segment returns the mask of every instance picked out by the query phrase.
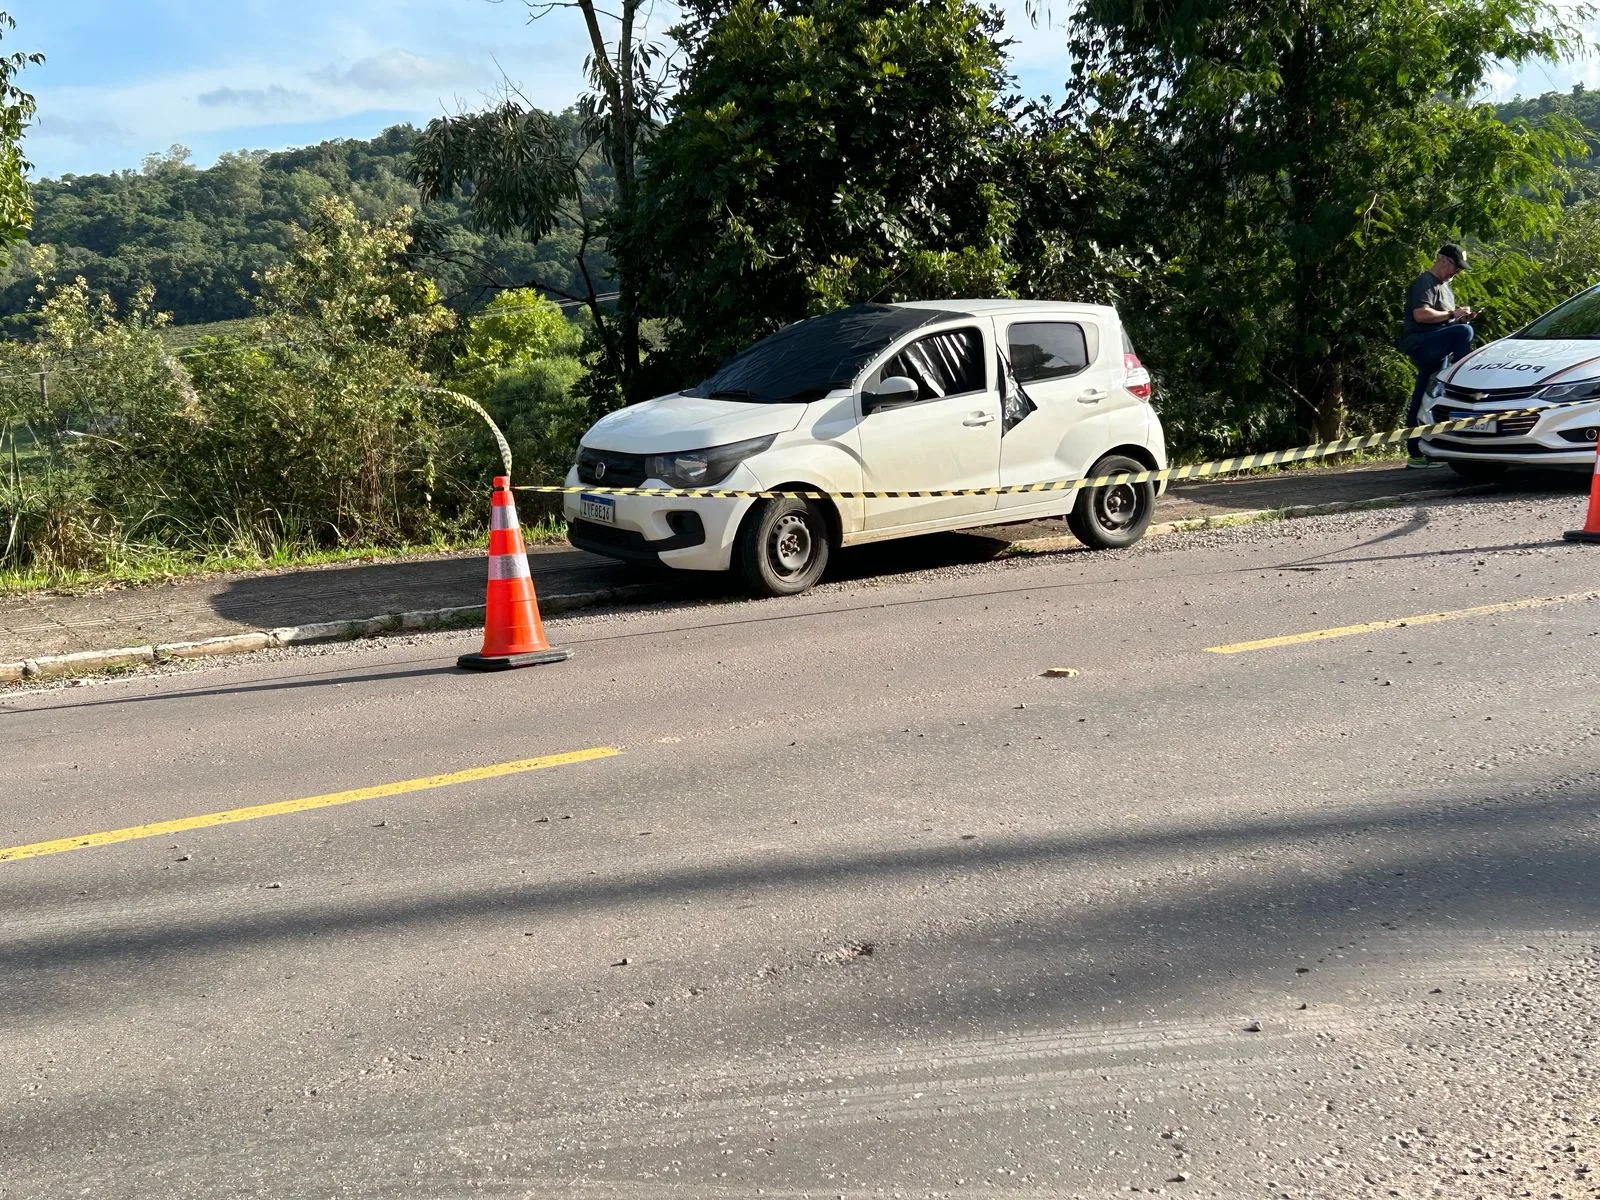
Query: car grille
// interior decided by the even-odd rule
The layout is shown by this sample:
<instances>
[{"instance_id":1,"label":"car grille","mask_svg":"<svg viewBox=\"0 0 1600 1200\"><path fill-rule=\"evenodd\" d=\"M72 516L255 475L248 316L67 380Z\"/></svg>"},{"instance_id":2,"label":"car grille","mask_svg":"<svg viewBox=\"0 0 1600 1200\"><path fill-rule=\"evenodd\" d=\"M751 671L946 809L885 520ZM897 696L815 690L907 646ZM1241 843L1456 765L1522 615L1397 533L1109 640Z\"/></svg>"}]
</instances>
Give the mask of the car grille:
<instances>
[{"instance_id":1,"label":"car grille","mask_svg":"<svg viewBox=\"0 0 1600 1200\"><path fill-rule=\"evenodd\" d=\"M1462 440L1459 434L1429 436L1423 439L1423 447L1437 447L1457 452L1488 456L1499 455L1523 457L1541 455L1573 454L1575 448L1542 446L1536 443L1509 443L1484 440L1469 442Z\"/></svg>"},{"instance_id":2,"label":"car grille","mask_svg":"<svg viewBox=\"0 0 1600 1200\"><path fill-rule=\"evenodd\" d=\"M1537 413L1518 416L1501 418L1497 424L1498 432L1503 435L1520 436L1528 434L1534 428L1539 418Z\"/></svg>"},{"instance_id":3,"label":"car grille","mask_svg":"<svg viewBox=\"0 0 1600 1200\"><path fill-rule=\"evenodd\" d=\"M588 448L583 448L579 451L577 466L578 479L583 483L613 487L638 487L646 480L646 457Z\"/></svg>"},{"instance_id":4,"label":"car grille","mask_svg":"<svg viewBox=\"0 0 1600 1200\"><path fill-rule=\"evenodd\" d=\"M1451 383L1445 385L1443 392L1445 399L1472 404L1518 401L1528 399L1541 390L1544 385L1537 384L1505 389L1490 389L1478 390Z\"/></svg>"}]
</instances>

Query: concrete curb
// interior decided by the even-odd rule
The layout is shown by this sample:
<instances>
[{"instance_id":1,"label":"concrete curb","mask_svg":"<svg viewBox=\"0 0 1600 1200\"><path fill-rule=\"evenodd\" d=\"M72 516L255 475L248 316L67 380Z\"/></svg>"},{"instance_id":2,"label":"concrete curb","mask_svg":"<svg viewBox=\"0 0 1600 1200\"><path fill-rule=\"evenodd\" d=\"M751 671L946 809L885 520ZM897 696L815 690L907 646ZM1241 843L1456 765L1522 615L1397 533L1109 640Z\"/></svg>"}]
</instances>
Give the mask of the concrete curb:
<instances>
[{"instance_id":1,"label":"concrete curb","mask_svg":"<svg viewBox=\"0 0 1600 1200\"><path fill-rule=\"evenodd\" d=\"M31 658L20 662L0 663L0 684L43 681L131 666L153 666L167 661L231 655L285 647L362 639L395 633L464 628L483 622L483 605L388 613L371 617L240 632L201 640L95 650ZM1258 522L1393 507L1422 500L1481 494L1495 490L1492 485L1453 489L1434 489L1359 500L1246 511L1153 524L1146 537ZM653 589L642 584L584 592L550 595L539 600L542 615L556 615L594 607L648 601ZM1012 551L1041 552L1079 545L1071 535L1013 541Z\"/></svg>"},{"instance_id":2,"label":"concrete curb","mask_svg":"<svg viewBox=\"0 0 1600 1200\"><path fill-rule=\"evenodd\" d=\"M1353 501L1335 501L1318 504L1251 510L1151 524L1145 533L1146 538L1213 528L1219 528L1274 520L1298 518L1394 507L1427 499L1453 498L1487 493L1495 490L1494 485L1474 485L1466 487L1449 489L1432 489ZM1072 547L1080 544L1074 536L1062 536L1019 540L1012 543L1012 549L1027 552L1038 552Z\"/></svg>"}]
</instances>

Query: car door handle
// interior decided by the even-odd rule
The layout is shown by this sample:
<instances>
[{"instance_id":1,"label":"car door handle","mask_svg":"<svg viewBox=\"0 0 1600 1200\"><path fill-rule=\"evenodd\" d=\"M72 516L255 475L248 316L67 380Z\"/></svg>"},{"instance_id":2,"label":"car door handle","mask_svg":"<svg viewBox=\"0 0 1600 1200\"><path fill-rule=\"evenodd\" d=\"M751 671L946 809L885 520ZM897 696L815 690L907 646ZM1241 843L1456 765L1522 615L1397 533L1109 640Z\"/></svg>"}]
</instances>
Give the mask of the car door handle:
<instances>
[{"instance_id":1,"label":"car door handle","mask_svg":"<svg viewBox=\"0 0 1600 1200\"><path fill-rule=\"evenodd\" d=\"M1088 388L1079 395L1078 399L1080 403L1088 404L1097 403L1105 397L1107 393L1104 389L1096 388Z\"/></svg>"},{"instance_id":2,"label":"car door handle","mask_svg":"<svg viewBox=\"0 0 1600 1200\"><path fill-rule=\"evenodd\" d=\"M994 414L983 412L975 412L963 421L964 425L970 427L982 427L994 422L996 418Z\"/></svg>"}]
</instances>

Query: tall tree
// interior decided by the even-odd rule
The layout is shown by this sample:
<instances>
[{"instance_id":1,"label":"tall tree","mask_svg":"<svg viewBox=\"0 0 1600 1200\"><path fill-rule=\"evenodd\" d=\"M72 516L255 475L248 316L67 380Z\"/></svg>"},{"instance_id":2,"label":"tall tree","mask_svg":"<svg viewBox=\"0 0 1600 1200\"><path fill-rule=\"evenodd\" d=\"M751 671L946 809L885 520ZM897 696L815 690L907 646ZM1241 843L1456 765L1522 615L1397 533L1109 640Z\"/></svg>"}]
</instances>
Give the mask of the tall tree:
<instances>
[{"instance_id":1,"label":"tall tree","mask_svg":"<svg viewBox=\"0 0 1600 1200\"><path fill-rule=\"evenodd\" d=\"M28 64L37 65L45 62L42 54L17 51L0 57L0 245L8 245L21 239L30 227L32 211L31 194L26 175L33 168L21 152L21 140L36 110L34 97L16 86L14 79ZM6 12L0 10L0 37L16 29L16 21Z\"/></svg>"},{"instance_id":2,"label":"tall tree","mask_svg":"<svg viewBox=\"0 0 1600 1200\"><path fill-rule=\"evenodd\" d=\"M968 0L736 0L725 8L691 13L694 24L678 32L690 53L668 121L654 139L620 257L636 267L648 309L669 318L675 372L692 373L758 336L817 310L865 300L989 293L1005 289L1011 272L1002 250L1015 218L1000 167L1011 128L998 100L1005 81L997 18Z\"/></svg>"},{"instance_id":3,"label":"tall tree","mask_svg":"<svg viewBox=\"0 0 1600 1200\"><path fill-rule=\"evenodd\" d=\"M582 119L579 137L564 137L557 122L514 95L485 112L434 119L423 133L414 154L413 175L426 201L466 192L476 227L502 235L518 232L533 241L546 235L565 214L582 229L581 266L591 245L625 222L634 208L639 159L665 95L669 71L659 47L643 34L641 16L650 10L645 0L619 0L612 11L591 0L526 0L534 21L558 9L578 9L590 42L586 64L591 87L578 105ZM626 396L631 392L641 357L637 275L618 259L615 316L587 274L582 299L593 316L608 372ZM613 173L614 192L607 198L587 190L583 162L597 147Z\"/></svg>"},{"instance_id":4,"label":"tall tree","mask_svg":"<svg viewBox=\"0 0 1600 1200\"><path fill-rule=\"evenodd\" d=\"M1164 248L1174 363L1202 388L1288 398L1303 435L1337 436L1362 364L1397 333L1401 290L1443 240L1523 238L1550 227L1558 215L1562 163L1583 149L1570 122L1504 124L1475 99L1494 65L1572 55L1580 45L1578 33L1545 0L1085 0L1075 15L1072 39L1075 100L1085 114L1109 109L1147 132L1146 211L1151 242Z\"/></svg>"}]
</instances>

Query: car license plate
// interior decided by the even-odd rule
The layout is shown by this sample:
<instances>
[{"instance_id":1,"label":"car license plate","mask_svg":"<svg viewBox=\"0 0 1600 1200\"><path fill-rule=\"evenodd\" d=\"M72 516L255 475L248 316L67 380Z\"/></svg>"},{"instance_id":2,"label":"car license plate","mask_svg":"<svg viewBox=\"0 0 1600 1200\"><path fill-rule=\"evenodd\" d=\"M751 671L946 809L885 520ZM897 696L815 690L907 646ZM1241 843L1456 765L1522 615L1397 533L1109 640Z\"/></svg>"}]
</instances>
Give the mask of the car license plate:
<instances>
[{"instance_id":1,"label":"car license plate","mask_svg":"<svg viewBox=\"0 0 1600 1200\"><path fill-rule=\"evenodd\" d=\"M1498 431L1498 425L1497 418L1489 418L1476 425L1469 427L1469 431L1484 434L1496 434Z\"/></svg>"},{"instance_id":2,"label":"car license plate","mask_svg":"<svg viewBox=\"0 0 1600 1200\"><path fill-rule=\"evenodd\" d=\"M612 498L580 494L580 515L582 519L608 525L615 525L615 502Z\"/></svg>"}]
</instances>

